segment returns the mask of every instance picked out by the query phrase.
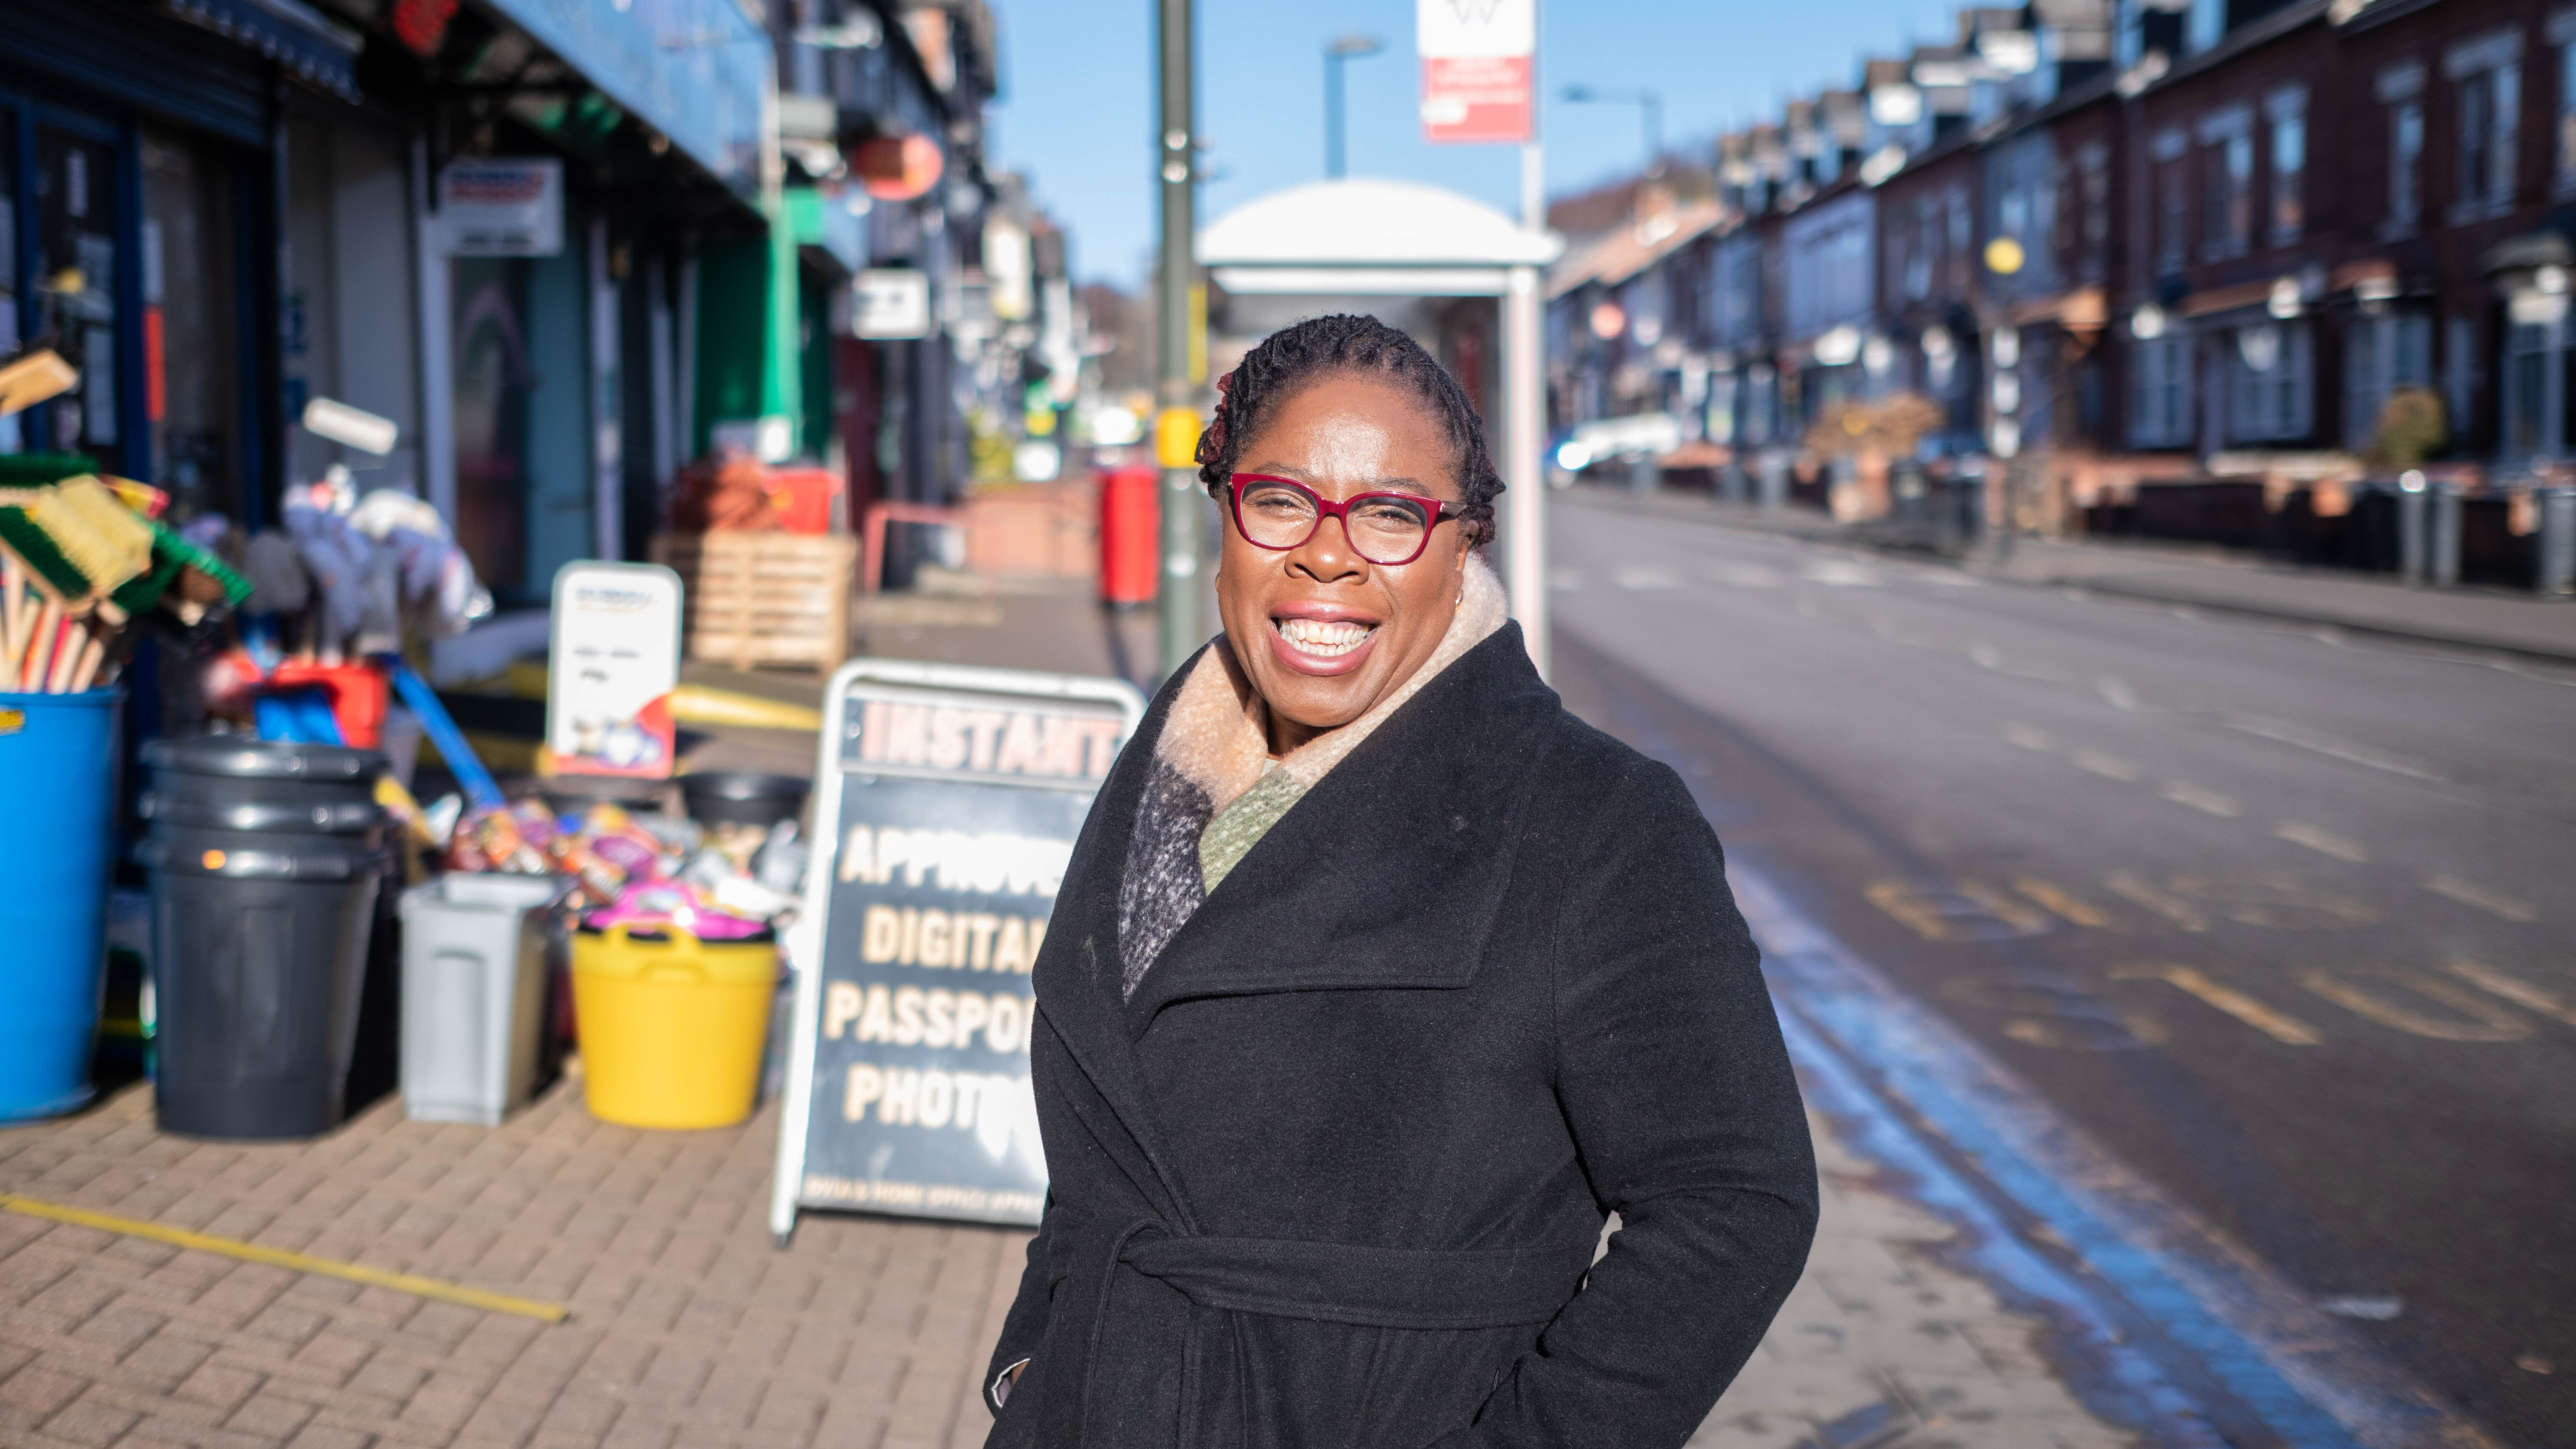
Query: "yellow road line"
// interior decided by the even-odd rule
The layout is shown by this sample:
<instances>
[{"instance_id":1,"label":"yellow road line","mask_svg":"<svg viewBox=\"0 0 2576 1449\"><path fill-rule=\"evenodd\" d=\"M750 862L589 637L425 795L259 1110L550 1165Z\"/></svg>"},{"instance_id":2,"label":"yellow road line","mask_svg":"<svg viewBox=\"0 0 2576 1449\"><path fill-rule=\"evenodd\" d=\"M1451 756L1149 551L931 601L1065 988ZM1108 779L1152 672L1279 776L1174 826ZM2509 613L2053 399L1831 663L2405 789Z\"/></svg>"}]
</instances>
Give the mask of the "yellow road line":
<instances>
[{"instance_id":1,"label":"yellow road line","mask_svg":"<svg viewBox=\"0 0 2576 1449\"><path fill-rule=\"evenodd\" d=\"M2184 931L2204 932L2210 927L2206 917L2194 907L2157 888L2133 873L2115 872L2105 878L2105 887L2120 896L2159 914Z\"/></svg>"},{"instance_id":2,"label":"yellow road line","mask_svg":"<svg viewBox=\"0 0 2576 1449\"><path fill-rule=\"evenodd\" d=\"M2313 1026L2213 980L2195 968L2177 965L2154 964L2117 967L2110 974L2116 979L2159 979L2281 1042L2293 1046L2319 1046L2325 1039Z\"/></svg>"},{"instance_id":3,"label":"yellow road line","mask_svg":"<svg viewBox=\"0 0 2576 1449\"><path fill-rule=\"evenodd\" d=\"M2533 1028L2525 1021L2464 990L2418 972L2389 969L2342 973L2313 969L2299 972L2300 983L2313 993L2373 1022L2413 1035L2439 1040L2487 1043L2521 1040L2532 1036ZM2418 994L2448 1006L2469 1020L2450 1020L2425 1014L2371 991L2348 977L2375 977L2402 983Z\"/></svg>"},{"instance_id":4,"label":"yellow road line","mask_svg":"<svg viewBox=\"0 0 2576 1449\"><path fill-rule=\"evenodd\" d=\"M2442 969L2495 995L2568 1025L2576 1025L2576 1003L2538 985L2463 957L2446 963Z\"/></svg>"},{"instance_id":5,"label":"yellow road line","mask_svg":"<svg viewBox=\"0 0 2576 1449\"><path fill-rule=\"evenodd\" d=\"M2023 876L2015 879L2014 885L2021 893L2079 926L2105 929L2110 923L2099 911L2057 886L2035 877Z\"/></svg>"},{"instance_id":6,"label":"yellow road line","mask_svg":"<svg viewBox=\"0 0 2576 1449\"><path fill-rule=\"evenodd\" d=\"M2495 893L2449 875L2436 874L2425 877L2420 883L2424 889L2490 912L2510 921L2529 923L2539 920L2538 910L2526 903Z\"/></svg>"},{"instance_id":7,"label":"yellow road line","mask_svg":"<svg viewBox=\"0 0 2576 1449\"><path fill-rule=\"evenodd\" d=\"M166 1243L171 1245L412 1294L490 1311L561 1323L570 1316L566 1306L484 1291L415 1276L334 1261L163 1225L0 1193L0 1209L48 1220Z\"/></svg>"},{"instance_id":8,"label":"yellow road line","mask_svg":"<svg viewBox=\"0 0 2576 1449\"><path fill-rule=\"evenodd\" d=\"M2364 863L2370 858L2367 850L2361 845L2320 827L2298 822L2282 822L2273 832L2276 837L2351 863Z\"/></svg>"}]
</instances>

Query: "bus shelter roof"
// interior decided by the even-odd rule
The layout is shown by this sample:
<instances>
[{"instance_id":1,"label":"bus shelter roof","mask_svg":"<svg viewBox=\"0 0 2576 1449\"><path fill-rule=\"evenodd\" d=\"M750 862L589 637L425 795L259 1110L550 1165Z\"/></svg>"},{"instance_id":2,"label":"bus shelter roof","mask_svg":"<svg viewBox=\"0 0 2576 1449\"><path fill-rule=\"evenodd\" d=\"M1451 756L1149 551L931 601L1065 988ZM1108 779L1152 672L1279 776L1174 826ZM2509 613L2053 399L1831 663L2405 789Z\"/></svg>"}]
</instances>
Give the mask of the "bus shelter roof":
<instances>
[{"instance_id":1,"label":"bus shelter roof","mask_svg":"<svg viewBox=\"0 0 2576 1449\"><path fill-rule=\"evenodd\" d=\"M1216 285L1232 294L1494 296L1503 294L1511 267L1545 267L1563 253L1563 241L1553 234L1526 231L1501 211L1461 194L1419 183L1376 177L1313 182L1262 196L1221 216L1198 233L1198 260L1213 271Z\"/></svg>"}]
</instances>

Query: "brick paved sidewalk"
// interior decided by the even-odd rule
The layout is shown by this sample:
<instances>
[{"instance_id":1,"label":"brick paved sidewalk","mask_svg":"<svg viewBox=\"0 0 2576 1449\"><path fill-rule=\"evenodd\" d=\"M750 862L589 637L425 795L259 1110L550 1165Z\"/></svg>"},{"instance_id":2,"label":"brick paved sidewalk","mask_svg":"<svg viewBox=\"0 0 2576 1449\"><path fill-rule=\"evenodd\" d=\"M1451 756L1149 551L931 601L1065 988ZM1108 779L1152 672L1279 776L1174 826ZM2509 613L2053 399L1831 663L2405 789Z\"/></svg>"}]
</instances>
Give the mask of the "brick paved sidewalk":
<instances>
[{"instance_id":1,"label":"brick paved sidewalk","mask_svg":"<svg viewBox=\"0 0 2576 1449\"><path fill-rule=\"evenodd\" d=\"M352 1449L376 1446L650 1449L974 1449L988 1425L974 1386L1016 1280L1022 1234L829 1214L807 1214L789 1250L773 1250L762 1222L775 1126L767 1111L737 1130L660 1134L600 1124L582 1109L575 1082L497 1130L409 1123L389 1098L331 1137L307 1144L208 1144L158 1134L142 1087L78 1118L0 1130L0 1190L570 1305L570 1321L549 1325L0 1212L0 1445ZM2080 1410L2036 1349L2036 1322L2002 1310L1986 1288L1930 1256L1949 1228L1879 1187L1869 1166L1824 1137L1826 1220L1811 1267L1753 1364L1692 1443L1709 1448L2104 1449L2127 1441Z\"/></svg>"},{"instance_id":2,"label":"brick paved sidewalk","mask_svg":"<svg viewBox=\"0 0 2576 1449\"><path fill-rule=\"evenodd\" d=\"M1754 1357L1689 1445L1695 1449L2117 1449L2134 1438L2099 1421L2081 1406L2045 1356L2041 1321L2005 1308L1985 1283L1942 1262L1938 1251L1957 1235L1953 1226L1888 1189L1876 1164L1843 1148L1827 1121L1811 1113L1822 1182L1822 1217L1807 1269Z\"/></svg>"},{"instance_id":3,"label":"brick paved sidewalk","mask_svg":"<svg viewBox=\"0 0 2576 1449\"><path fill-rule=\"evenodd\" d=\"M768 1111L737 1130L660 1134L601 1124L581 1108L576 1082L496 1130L406 1122L390 1097L331 1137L299 1145L204 1144L157 1133L144 1087L76 1119L0 1130L0 1190L569 1305L571 1320L551 1325L0 1212L0 1445L337 1449L449 1445L917 1449L979 1445L988 1422L972 1384L1017 1278L1018 1234L832 1215L807 1218L787 1252L773 1250L763 1222L775 1125Z\"/></svg>"}]
</instances>

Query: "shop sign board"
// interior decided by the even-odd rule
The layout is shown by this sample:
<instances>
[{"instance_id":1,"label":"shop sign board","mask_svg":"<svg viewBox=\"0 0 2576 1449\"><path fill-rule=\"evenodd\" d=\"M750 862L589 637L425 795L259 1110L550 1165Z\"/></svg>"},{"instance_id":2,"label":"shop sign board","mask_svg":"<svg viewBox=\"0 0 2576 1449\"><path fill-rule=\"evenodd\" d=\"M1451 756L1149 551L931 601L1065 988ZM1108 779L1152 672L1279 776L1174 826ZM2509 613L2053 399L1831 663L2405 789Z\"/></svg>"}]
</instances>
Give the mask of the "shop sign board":
<instances>
[{"instance_id":1,"label":"shop sign board","mask_svg":"<svg viewBox=\"0 0 2576 1449\"><path fill-rule=\"evenodd\" d=\"M461 257L552 257L562 253L564 198L562 163L559 158L495 158L451 161L440 173L440 207L438 220L448 254Z\"/></svg>"},{"instance_id":2,"label":"shop sign board","mask_svg":"<svg viewBox=\"0 0 2576 1449\"><path fill-rule=\"evenodd\" d=\"M562 566L554 578L550 627L546 741L556 773L663 779L673 773L676 736L671 697L678 684L683 586L676 572L659 565L581 561Z\"/></svg>"},{"instance_id":3,"label":"shop sign board","mask_svg":"<svg viewBox=\"0 0 2576 1449\"><path fill-rule=\"evenodd\" d=\"M1144 697L1117 680L862 658L843 667L831 680L817 766L813 858L801 920L789 935L797 988L770 1225L783 1243L800 1209L827 1208L987 1223L1037 1224L1048 1184L1029 1076L1028 1040L1036 1011L1030 973L1090 801L1144 713Z\"/></svg>"},{"instance_id":4,"label":"shop sign board","mask_svg":"<svg viewBox=\"0 0 2576 1449\"><path fill-rule=\"evenodd\" d=\"M1434 143L1524 142L1533 139L1533 91L1536 39L1536 0L1417 0L1417 46L1423 68L1420 110L1426 141Z\"/></svg>"},{"instance_id":5,"label":"shop sign board","mask_svg":"<svg viewBox=\"0 0 2576 1449\"><path fill-rule=\"evenodd\" d=\"M928 275L909 268L876 268L858 272L852 282L852 335L870 340L904 340L924 337L931 331L932 313Z\"/></svg>"}]
</instances>

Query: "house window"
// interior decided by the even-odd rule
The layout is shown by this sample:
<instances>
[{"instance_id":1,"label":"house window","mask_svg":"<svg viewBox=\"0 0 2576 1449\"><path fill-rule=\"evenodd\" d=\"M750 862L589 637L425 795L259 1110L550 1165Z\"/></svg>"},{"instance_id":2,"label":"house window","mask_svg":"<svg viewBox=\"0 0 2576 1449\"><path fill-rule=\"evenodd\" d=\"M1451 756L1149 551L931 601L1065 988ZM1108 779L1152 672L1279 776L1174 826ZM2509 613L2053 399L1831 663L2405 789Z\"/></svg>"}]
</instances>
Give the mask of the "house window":
<instances>
[{"instance_id":1,"label":"house window","mask_svg":"<svg viewBox=\"0 0 2576 1449\"><path fill-rule=\"evenodd\" d=\"M1931 296L1934 273L1934 259L1940 243L1940 225L1934 208L1919 200L1912 207L1905 226L1909 233L1903 279L1903 295L1912 300L1922 300Z\"/></svg>"},{"instance_id":2,"label":"house window","mask_svg":"<svg viewBox=\"0 0 2576 1449\"><path fill-rule=\"evenodd\" d=\"M2555 155L2556 189L2563 194L2576 190L2576 8L2562 10L2550 19L2549 38L2559 45L2558 85L2555 115Z\"/></svg>"},{"instance_id":3,"label":"house window","mask_svg":"<svg viewBox=\"0 0 2576 1449\"><path fill-rule=\"evenodd\" d=\"M2227 367L2231 382L2228 424L2230 440L2240 442L2291 441L2303 438L2312 430L2310 333L2305 324L2266 322L2236 329Z\"/></svg>"},{"instance_id":4,"label":"house window","mask_svg":"<svg viewBox=\"0 0 2576 1449\"><path fill-rule=\"evenodd\" d=\"M2107 148L2096 144L2087 147L2079 156L2080 208L2082 219L2082 244L2088 269L2100 267L2108 240L2110 223L2110 183Z\"/></svg>"},{"instance_id":5,"label":"house window","mask_svg":"<svg viewBox=\"0 0 2576 1449\"><path fill-rule=\"evenodd\" d=\"M2556 452L2556 440L2549 402L2550 327L2518 322L2507 329L2506 342L2504 401L2504 441L2508 457L2527 458Z\"/></svg>"},{"instance_id":6,"label":"house window","mask_svg":"<svg viewBox=\"0 0 2576 1449\"><path fill-rule=\"evenodd\" d=\"M2452 435L2457 439L2470 431L2478 389L2483 381L2478 363L2479 339L2476 318L2455 314L2447 319L2444 341L2445 400Z\"/></svg>"},{"instance_id":7,"label":"house window","mask_svg":"<svg viewBox=\"0 0 2576 1449\"><path fill-rule=\"evenodd\" d=\"M2444 76L2454 82L2457 109L2458 181L2454 218L2465 221L2509 209L2513 198L2516 132L2519 111L2520 31L2507 29L2453 48L2444 57Z\"/></svg>"},{"instance_id":8,"label":"house window","mask_svg":"<svg viewBox=\"0 0 2576 1449\"><path fill-rule=\"evenodd\" d=\"M2394 235L2411 235L2420 209L2422 155L2424 143L2424 119L2420 100L2408 100L2393 108L2391 119L2391 160L2389 226Z\"/></svg>"},{"instance_id":9,"label":"house window","mask_svg":"<svg viewBox=\"0 0 2576 1449\"><path fill-rule=\"evenodd\" d=\"M2382 70L2374 79L2375 98L2386 108L2387 206L2381 234L2391 239L2412 235L2419 216L2422 198L2422 158L2425 129L2421 95L2425 72L2422 63L2410 61Z\"/></svg>"},{"instance_id":10,"label":"house window","mask_svg":"<svg viewBox=\"0 0 2576 1449\"><path fill-rule=\"evenodd\" d=\"M2429 387L2433 380L2431 364L2432 317L2421 312L2390 312L2357 317L2345 337L2345 439L2356 452L2370 446L2389 396L2397 389Z\"/></svg>"},{"instance_id":11,"label":"house window","mask_svg":"<svg viewBox=\"0 0 2576 1449\"><path fill-rule=\"evenodd\" d=\"M2252 228L2253 139L2249 131L2226 136L2208 148L2207 158L2209 191L2205 214L2207 255L2226 258L2245 251Z\"/></svg>"},{"instance_id":12,"label":"house window","mask_svg":"<svg viewBox=\"0 0 2576 1449\"><path fill-rule=\"evenodd\" d=\"M2305 93L2291 90L2275 96L2266 106L2270 127L2271 193L2271 239L2276 245L2295 241L2305 226L2304 206L2306 158Z\"/></svg>"},{"instance_id":13,"label":"house window","mask_svg":"<svg viewBox=\"0 0 2576 1449\"><path fill-rule=\"evenodd\" d=\"M2254 231L2254 117L2250 107L2239 103L2205 115L2198 123L2195 138L2201 150L2203 210L2200 220L2202 253L2212 259L2240 255L2247 249Z\"/></svg>"},{"instance_id":14,"label":"house window","mask_svg":"<svg viewBox=\"0 0 2576 1449\"><path fill-rule=\"evenodd\" d=\"M2157 207L2157 256L2159 272L2168 274L2181 270L2187 245L2187 143L2180 131L2170 131L2157 136L2155 144Z\"/></svg>"},{"instance_id":15,"label":"house window","mask_svg":"<svg viewBox=\"0 0 2576 1449\"><path fill-rule=\"evenodd\" d=\"M2515 69L2505 67L2468 77L2460 86L2460 201L2467 207L2493 209L2508 206L2510 201L2515 113L2518 107Z\"/></svg>"},{"instance_id":16,"label":"house window","mask_svg":"<svg viewBox=\"0 0 2576 1449\"><path fill-rule=\"evenodd\" d=\"M2141 447L2181 446L2190 442L2190 343L2183 336L2164 336L2135 342L2132 349L2131 443Z\"/></svg>"}]
</instances>

